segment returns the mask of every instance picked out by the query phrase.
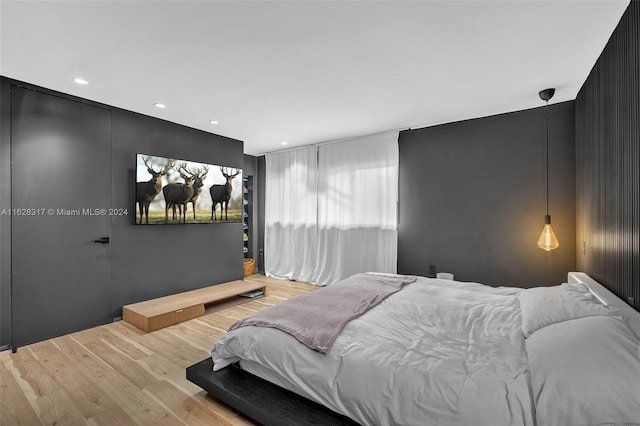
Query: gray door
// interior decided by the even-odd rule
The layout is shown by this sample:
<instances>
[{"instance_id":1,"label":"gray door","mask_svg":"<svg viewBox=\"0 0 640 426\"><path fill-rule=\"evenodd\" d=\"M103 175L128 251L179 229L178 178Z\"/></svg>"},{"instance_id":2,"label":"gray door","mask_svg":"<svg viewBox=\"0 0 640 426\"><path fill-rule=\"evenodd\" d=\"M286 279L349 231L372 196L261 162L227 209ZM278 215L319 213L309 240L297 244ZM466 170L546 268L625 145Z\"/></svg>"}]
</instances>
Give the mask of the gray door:
<instances>
[{"instance_id":1,"label":"gray door","mask_svg":"<svg viewBox=\"0 0 640 426\"><path fill-rule=\"evenodd\" d=\"M109 322L111 317L111 278L110 245L93 242L110 235L110 217L99 210L111 207L111 114L109 110L56 96L13 86L11 92L12 208L12 346L16 347Z\"/></svg>"}]
</instances>

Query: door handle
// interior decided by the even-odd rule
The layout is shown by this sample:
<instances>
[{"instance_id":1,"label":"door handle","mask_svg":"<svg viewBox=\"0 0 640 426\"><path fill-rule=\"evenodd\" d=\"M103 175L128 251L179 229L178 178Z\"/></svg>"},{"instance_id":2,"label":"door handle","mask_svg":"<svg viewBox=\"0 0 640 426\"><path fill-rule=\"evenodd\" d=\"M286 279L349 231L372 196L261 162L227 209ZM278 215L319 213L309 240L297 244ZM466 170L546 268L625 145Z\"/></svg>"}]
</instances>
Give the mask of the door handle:
<instances>
[{"instance_id":1,"label":"door handle","mask_svg":"<svg viewBox=\"0 0 640 426\"><path fill-rule=\"evenodd\" d=\"M94 241L94 243L107 244L111 243L110 242L110 238L108 237L102 237Z\"/></svg>"}]
</instances>

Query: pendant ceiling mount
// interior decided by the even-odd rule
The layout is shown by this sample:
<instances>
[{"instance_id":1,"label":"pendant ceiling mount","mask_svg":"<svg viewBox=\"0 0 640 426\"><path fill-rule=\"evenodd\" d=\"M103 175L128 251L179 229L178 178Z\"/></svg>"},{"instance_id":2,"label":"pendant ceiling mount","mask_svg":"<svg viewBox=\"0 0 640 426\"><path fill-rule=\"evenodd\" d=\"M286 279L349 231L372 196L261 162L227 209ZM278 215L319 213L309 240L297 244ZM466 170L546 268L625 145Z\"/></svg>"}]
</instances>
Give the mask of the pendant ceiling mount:
<instances>
[{"instance_id":1,"label":"pendant ceiling mount","mask_svg":"<svg viewBox=\"0 0 640 426\"><path fill-rule=\"evenodd\" d=\"M547 102L554 96L555 92L555 88L550 88L540 91L539 94L540 98L544 101Z\"/></svg>"}]
</instances>

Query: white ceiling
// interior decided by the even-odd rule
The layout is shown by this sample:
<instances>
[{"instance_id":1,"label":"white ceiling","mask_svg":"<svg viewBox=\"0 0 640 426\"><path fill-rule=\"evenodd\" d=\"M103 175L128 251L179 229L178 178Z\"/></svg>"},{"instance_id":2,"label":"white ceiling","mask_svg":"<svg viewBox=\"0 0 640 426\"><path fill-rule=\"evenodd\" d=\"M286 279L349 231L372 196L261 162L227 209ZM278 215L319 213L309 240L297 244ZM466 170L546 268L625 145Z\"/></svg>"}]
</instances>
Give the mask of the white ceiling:
<instances>
[{"instance_id":1,"label":"white ceiling","mask_svg":"<svg viewBox=\"0 0 640 426\"><path fill-rule=\"evenodd\" d=\"M347 1L156 1L43 1L1 1L0 6L0 74L5 76L244 141L246 153L255 155L297 146L410 127L420 127L541 106L537 91L549 87L558 88L553 102L573 100L630 1ZM72 82L76 75L90 81L85 87ZM153 106L158 101L167 105L164 111Z\"/></svg>"}]
</instances>

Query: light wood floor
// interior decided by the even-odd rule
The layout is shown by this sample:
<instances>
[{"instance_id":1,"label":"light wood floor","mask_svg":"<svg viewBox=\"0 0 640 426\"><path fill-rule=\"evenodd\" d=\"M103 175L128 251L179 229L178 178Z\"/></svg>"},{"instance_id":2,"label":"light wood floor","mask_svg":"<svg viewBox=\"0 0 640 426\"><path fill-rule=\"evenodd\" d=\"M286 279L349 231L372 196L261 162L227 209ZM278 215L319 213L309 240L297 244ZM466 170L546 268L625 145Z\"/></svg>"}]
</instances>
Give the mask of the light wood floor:
<instances>
[{"instance_id":1,"label":"light wood floor","mask_svg":"<svg viewBox=\"0 0 640 426\"><path fill-rule=\"evenodd\" d=\"M185 368L208 357L215 341L223 335L231 324L264 308L317 288L309 284L271 279L259 274L245 280L264 282L267 286L267 296L238 305L220 308L199 318L147 334L122 321L22 347L14 354L9 351L0 352L0 425L238 425L252 425L252 421L208 395L201 389L185 379Z\"/></svg>"}]
</instances>

